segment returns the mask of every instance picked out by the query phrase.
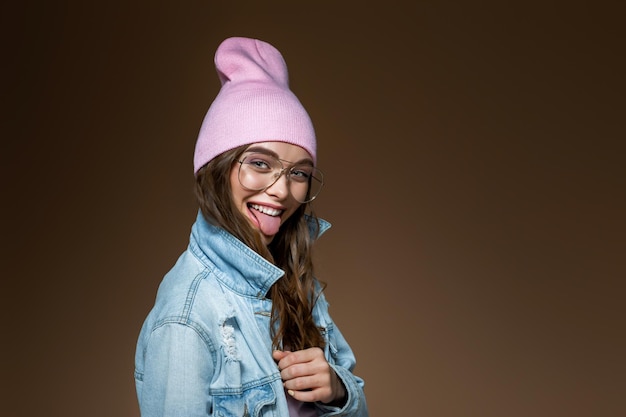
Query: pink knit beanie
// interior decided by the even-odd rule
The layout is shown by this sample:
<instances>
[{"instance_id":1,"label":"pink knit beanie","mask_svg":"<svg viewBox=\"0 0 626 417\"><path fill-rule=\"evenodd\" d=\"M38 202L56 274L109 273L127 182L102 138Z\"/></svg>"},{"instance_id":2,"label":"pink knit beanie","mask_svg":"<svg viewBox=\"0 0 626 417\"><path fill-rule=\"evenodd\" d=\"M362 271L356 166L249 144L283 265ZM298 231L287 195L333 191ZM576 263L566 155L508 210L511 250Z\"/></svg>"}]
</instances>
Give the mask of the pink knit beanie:
<instances>
[{"instance_id":1,"label":"pink knit beanie","mask_svg":"<svg viewBox=\"0 0 626 417\"><path fill-rule=\"evenodd\" d=\"M203 121L195 147L194 160L194 173L219 154L242 145L267 141L277 141L290 143L304 148L316 161L316 141L315 132L309 116L299 100L289 88L288 73L286 64L280 52L273 46L263 41L247 38L233 37L225 40L219 45L215 55L215 65L221 85L221 89L209 109Z\"/></svg>"}]
</instances>

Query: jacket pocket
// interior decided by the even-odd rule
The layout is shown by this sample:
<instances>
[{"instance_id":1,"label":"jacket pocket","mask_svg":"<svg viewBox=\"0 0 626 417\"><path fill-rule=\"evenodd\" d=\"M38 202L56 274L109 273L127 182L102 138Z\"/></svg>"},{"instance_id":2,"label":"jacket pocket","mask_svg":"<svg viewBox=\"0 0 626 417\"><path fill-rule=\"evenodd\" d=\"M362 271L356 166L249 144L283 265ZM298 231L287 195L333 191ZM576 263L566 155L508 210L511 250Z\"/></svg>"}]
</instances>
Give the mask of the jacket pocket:
<instances>
[{"instance_id":1,"label":"jacket pocket","mask_svg":"<svg viewBox=\"0 0 626 417\"><path fill-rule=\"evenodd\" d=\"M213 398L213 405L214 415L220 417L258 417L275 416L274 409L275 411L276 397L274 391L269 383L256 386L239 393L215 395Z\"/></svg>"}]
</instances>

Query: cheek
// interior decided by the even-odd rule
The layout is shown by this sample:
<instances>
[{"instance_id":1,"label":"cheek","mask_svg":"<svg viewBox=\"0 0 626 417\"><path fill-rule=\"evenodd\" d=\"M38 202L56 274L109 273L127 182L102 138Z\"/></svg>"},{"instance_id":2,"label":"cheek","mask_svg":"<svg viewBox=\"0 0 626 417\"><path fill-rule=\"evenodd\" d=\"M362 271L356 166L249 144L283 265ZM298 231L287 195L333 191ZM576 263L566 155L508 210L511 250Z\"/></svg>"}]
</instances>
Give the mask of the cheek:
<instances>
[{"instance_id":1,"label":"cheek","mask_svg":"<svg viewBox=\"0 0 626 417\"><path fill-rule=\"evenodd\" d=\"M229 177L231 189L234 192L237 187L239 186L238 174L238 170L234 167L232 167L230 173L230 177Z\"/></svg>"},{"instance_id":2,"label":"cheek","mask_svg":"<svg viewBox=\"0 0 626 417\"><path fill-rule=\"evenodd\" d=\"M238 172L234 167L230 174L230 178L231 198L236 207L240 208L242 204L243 199L247 193L243 190L239 182L238 177Z\"/></svg>"},{"instance_id":3,"label":"cheek","mask_svg":"<svg viewBox=\"0 0 626 417\"><path fill-rule=\"evenodd\" d=\"M302 204L298 203L293 206L294 207L289 208L285 214L284 213L282 221L281 223L283 223L296 212L301 205Z\"/></svg>"}]
</instances>

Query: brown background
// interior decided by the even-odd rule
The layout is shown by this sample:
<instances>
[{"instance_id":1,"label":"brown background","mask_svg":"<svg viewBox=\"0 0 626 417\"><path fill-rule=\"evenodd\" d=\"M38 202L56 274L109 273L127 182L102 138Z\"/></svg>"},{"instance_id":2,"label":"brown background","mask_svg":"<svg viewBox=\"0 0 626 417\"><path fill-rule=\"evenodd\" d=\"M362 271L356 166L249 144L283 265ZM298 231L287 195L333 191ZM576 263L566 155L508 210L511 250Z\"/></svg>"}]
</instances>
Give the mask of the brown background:
<instances>
[{"instance_id":1,"label":"brown background","mask_svg":"<svg viewBox=\"0 0 626 417\"><path fill-rule=\"evenodd\" d=\"M219 87L212 61L216 46L227 36L250 36L270 41L282 51L289 66L293 88L313 117L319 137L319 161L329 180L314 209L335 226L318 245L319 276L327 282L332 312L355 350L373 416L616 416L625 414L624 317L625 238L624 109L623 15L613 6L596 2L464 2L418 2L402 7L381 1L368 7L341 1L235 7L222 2L70 2L28 4L3 10L2 265L2 407L11 416L138 416L133 380L133 355L139 328L152 303L158 283L186 245L196 210L192 192L192 152L200 122Z\"/></svg>"}]
</instances>

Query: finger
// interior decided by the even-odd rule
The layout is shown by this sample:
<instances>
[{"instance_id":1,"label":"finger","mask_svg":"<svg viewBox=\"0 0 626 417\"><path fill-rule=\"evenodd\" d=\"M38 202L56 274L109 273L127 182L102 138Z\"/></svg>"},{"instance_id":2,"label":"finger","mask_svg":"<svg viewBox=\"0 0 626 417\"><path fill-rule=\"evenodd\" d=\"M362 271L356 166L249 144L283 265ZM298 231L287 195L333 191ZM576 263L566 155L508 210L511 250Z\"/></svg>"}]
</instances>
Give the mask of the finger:
<instances>
[{"instance_id":1,"label":"finger","mask_svg":"<svg viewBox=\"0 0 626 417\"><path fill-rule=\"evenodd\" d=\"M275 350L272 352L272 356L274 360L278 362L279 361L291 353L292 352L286 351Z\"/></svg>"},{"instance_id":2,"label":"finger","mask_svg":"<svg viewBox=\"0 0 626 417\"><path fill-rule=\"evenodd\" d=\"M324 393L324 389L316 389L314 390L306 390L302 391L292 390L287 390L287 394L298 400L304 402L314 402L319 401L324 402L328 402L328 398L330 398L330 392Z\"/></svg>"},{"instance_id":3,"label":"finger","mask_svg":"<svg viewBox=\"0 0 626 417\"><path fill-rule=\"evenodd\" d=\"M299 377L291 379L287 379L283 380L283 385L286 389L294 391L309 391L321 387L323 385L317 376L313 375L311 376Z\"/></svg>"},{"instance_id":4,"label":"finger","mask_svg":"<svg viewBox=\"0 0 626 417\"><path fill-rule=\"evenodd\" d=\"M291 352L285 351L290 353L279 359L279 363L280 369L284 369L291 366L295 364L304 363L311 363L317 361L321 361L326 362L323 351L317 347L302 350Z\"/></svg>"},{"instance_id":5,"label":"finger","mask_svg":"<svg viewBox=\"0 0 626 417\"><path fill-rule=\"evenodd\" d=\"M278 368L282 375L282 371L287 368L290 367L293 361L288 358L293 355L293 353L288 351L274 351L273 353L273 357L276 362Z\"/></svg>"},{"instance_id":6,"label":"finger","mask_svg":"<svg viewBox=\"0 0 626 417\"><path fill-rule=\"evenodd\" d=\"M296 352L300 355L298 356L301 361L310 361L314 360L318 358L324 358L324 352L321 348L317 347L313 347L311 348L306 349Z\"/></svg>"},{"instance_id":7,"label":"finger","mask_svg":"<svg viewBox=\"0 0 626 417\"><path fill-rule=\"evenodd\" d=\"M302 355L298 352L281 352L284 354L279 355L277 354L275 358L278 357L280 358L277 360L278 366L281 371L286 369L306 362L302 362Z\"/></svg>"},{"instance_id":8,"label":"finger","mask_svg":"<svg viewBox=\"0 0 626 417\"><path fill-rule=\"evenodd\" d=\"M285 366L284 360L279 362L278 366L280 371L281 377L284 381L292 380L292 379L304 377L311 375L313 375L306 364L297 363Z\"/></svg>"}]
</instances>

